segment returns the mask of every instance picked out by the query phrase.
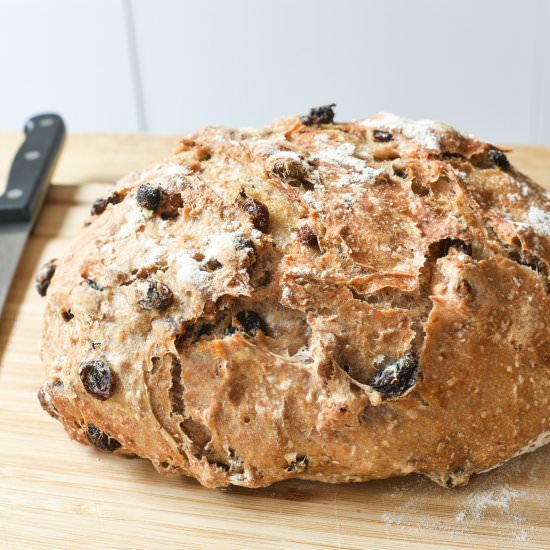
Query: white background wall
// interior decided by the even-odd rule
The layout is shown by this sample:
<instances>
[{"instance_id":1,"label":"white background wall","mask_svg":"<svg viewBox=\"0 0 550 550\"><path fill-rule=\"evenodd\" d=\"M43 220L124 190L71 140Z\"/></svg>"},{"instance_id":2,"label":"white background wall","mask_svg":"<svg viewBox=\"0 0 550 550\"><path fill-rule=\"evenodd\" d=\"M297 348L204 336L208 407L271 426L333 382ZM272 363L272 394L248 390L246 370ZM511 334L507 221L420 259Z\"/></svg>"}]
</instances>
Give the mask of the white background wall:
<instances>
[{"instance_id":1,"label":"white background wall","mask_svg":"<svg viewBox=\"0 0 550 550\"><path fill-rule=\"evenodd\" d=\"M276 117L305 112L312 106L336 101L338 120L360 118L380 110L393 111L411 118L439 118L494 142L550 144L550 0L86 0L0 0L0 130L20 128L25 118L38 111L53 110L62 113L72 131L140 131L184 133L207 124L246 126L266 123Z\"/></svg>"}]
</instances>

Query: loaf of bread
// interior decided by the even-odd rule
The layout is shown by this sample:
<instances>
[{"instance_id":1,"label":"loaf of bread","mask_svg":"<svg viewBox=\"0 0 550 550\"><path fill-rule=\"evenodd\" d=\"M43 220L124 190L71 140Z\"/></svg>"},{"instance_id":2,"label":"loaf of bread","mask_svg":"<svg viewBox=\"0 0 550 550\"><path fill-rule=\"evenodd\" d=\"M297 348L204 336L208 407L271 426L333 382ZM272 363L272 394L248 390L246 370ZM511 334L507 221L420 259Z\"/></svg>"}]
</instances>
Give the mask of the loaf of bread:
<instances>
[{"instance_id":1,"label":"loaf of bread","mask_svg":"<svg viewBox=\"0 0 550 550\"><path fill-rule=\"evenodd\" d=\"M39 272L38 290L47 295L42 354L48 377L38 394L42 405L78 441L115 454L147 458L161 473L190 475L209 488L236 485L259 488L289 478L345 483L421 472L446 488L465 484L472 474L483 472L550 441L550 200L541 187L513 168L502 150L438 122L405 120L385 113L353 123L336 123L331 105L257 129L205 128L183 139L171 158L121 179L110 196L95 201L89 218L63 258L50 262Z\"/></svg>"}]
</instances>

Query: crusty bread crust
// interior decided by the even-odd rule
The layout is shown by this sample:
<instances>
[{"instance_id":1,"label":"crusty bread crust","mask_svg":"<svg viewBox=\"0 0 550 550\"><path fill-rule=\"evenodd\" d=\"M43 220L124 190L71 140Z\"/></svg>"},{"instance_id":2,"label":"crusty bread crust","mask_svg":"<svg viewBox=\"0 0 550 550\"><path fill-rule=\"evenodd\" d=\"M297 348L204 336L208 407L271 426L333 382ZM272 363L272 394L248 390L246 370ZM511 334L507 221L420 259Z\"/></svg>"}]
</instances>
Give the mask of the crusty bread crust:
<instances>
[{"instance_id":1,"label":"crusty bread crust","mask_svg":"<svg viewBox=\"0 0 550 550\"><path fill-rule=\"evenodd\" d=\"M59 259L48 289L42 355L49 377L38 394L44 407L63 423L71 437L104 450L148 458L161 473L189 475L211 488L232 484L258 488L290 477L342 483L421 472L444 486L464 485L472 474L491 469L515 455L548 442L550 431L550 202L543 189L509 165L503 151L434 121L411 122L385 113L355 123L332 123L329 111L303 119L294 116L262 129L203 128L182 141L176 153L165 161L122 179L111 196L99 201L65 257Z\"/></svg>"}]
</instances>

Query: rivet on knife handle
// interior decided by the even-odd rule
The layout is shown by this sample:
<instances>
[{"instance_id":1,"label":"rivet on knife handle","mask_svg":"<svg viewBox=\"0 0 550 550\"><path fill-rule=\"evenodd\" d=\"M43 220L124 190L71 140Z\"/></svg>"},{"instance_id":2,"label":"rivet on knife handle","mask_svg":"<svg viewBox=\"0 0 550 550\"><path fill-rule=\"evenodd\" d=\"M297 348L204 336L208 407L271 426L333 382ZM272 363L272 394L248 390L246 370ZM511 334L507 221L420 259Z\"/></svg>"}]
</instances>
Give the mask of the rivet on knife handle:
<instances>
[{"instance_id":1,"label":"rivet on knife handle","mask_svg":"<svg viewBox=\"0 0 550 550\"><path fill-rule=\"evenodd\" d=\"M65 134L65 126L61 117L55 114L42 114L29 119L25 125L25 140L18 151L11 167L5 192L0 198L0 223L9 222L29 222L34 223L45 198L49 184L49 179L61 149Z\"/></svg>"}]
</instances>

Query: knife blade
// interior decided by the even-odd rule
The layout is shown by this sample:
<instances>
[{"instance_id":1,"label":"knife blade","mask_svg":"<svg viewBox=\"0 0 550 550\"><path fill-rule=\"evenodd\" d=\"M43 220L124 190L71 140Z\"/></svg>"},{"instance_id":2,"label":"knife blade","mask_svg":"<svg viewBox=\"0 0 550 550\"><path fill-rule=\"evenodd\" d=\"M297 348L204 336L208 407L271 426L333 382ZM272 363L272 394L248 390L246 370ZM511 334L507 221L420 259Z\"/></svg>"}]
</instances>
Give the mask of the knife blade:
<instances>
[{"instance_id":1,"label":"knife blade","mask_svg":"<svg viewBox=\"0 0 550 550\"><path fill-rule=\"evenodd\" d=\"M51 174L61 151L65 135L65 124L58 114L41 114L29 119L24 126L25 139L15 156L11 166L5 190L0 199L0 315L3 308L9 289L26 242L43 204L49 186Z\"/></svg>"}]
</instances>

